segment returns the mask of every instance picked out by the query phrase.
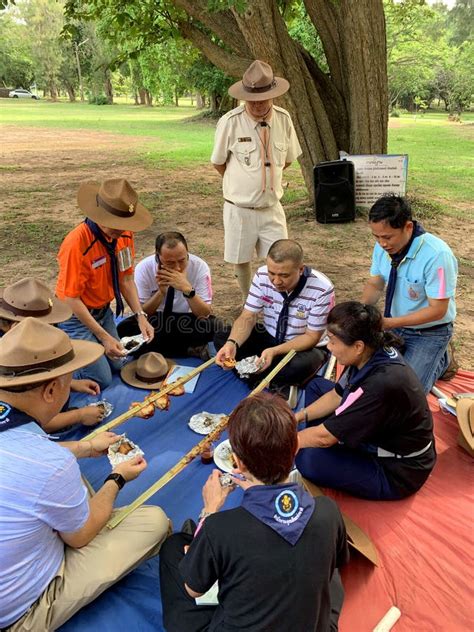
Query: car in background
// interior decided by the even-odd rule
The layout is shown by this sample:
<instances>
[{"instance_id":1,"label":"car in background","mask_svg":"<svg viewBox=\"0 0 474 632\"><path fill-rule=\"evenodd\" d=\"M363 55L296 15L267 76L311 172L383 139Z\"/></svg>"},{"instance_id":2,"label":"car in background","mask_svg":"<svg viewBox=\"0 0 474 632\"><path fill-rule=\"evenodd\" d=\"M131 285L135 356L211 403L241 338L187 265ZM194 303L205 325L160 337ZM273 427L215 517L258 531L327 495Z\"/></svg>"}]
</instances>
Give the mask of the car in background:
<instances>
[{"instance_id":1,"label":"car in background","mask_svg":"<svg viewBox=\"0 0 474 632\"><path fill-rule=\"evenodd\" d=\"M37 100L40 98L36 95L27 90L23 89L14 89L16 90L11 90L9 93L9 97L12 98L31 98Z\"/></svg>"}]
</instances>

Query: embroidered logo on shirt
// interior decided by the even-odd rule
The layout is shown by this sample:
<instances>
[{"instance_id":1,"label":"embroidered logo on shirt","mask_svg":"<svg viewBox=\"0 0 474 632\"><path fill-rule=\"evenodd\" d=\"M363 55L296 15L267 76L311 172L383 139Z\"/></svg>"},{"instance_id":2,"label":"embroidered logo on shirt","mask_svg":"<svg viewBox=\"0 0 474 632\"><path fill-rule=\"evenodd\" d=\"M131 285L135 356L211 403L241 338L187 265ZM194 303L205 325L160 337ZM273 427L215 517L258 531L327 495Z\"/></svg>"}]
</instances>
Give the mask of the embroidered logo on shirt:
<instances>
[{"instance_id":1,"label":"embroidered logo on shirt","mask_svg":"<svg viewBox=\"0 0 474 632\"><path fill-rule=\"evenodd\" d=\"M297 305L296 317L300 318L304 318L306 314L305 304L301 303Z\"/></svg>"},{"instance_id":2,"label":"embroidered logo on shirt","mask_svg":"<svg viewBox=\"0 0 474 632\"><path fill-rule=\"evenodd\" d=\"M0 423L3 423L4 421L8 416L11 410L11 408L8 404L4 403L0 403Z\"/></svg>"},{"instance_id":3,"label":"embroidered logo on shirt","mask_svg":"<svg viewBox=\"0 0 474 632\"><path fill-rule=\"evenodd\" d=\"M91 265L93 269L95 269L105 264L107 260L106 256L101 256L101 257L92 261Z\"/></svg>"},{"instance_id":4,"label":"embroidered logo on shirt","mask_svg":"<svg viewBox=\"0 0 474 632\"><path fill-rule=\"evenodd\" d=\"M275 501L275 508L278 515L282 518L288 519L292 517L297 511L299 507L299 502L297 497L293 491L289 490L283 490L277 497Z\"/></svg>"},{"instance_id":5,"label":"embroidered logo on shirt","mask_svg":"<svg viewBox=\"0 0 474 632\"><path fill-rule=\"evenodd\" d=\"M408 292L410 298L414 300L418 299L419 297L419 293L411 286L410 285Z\"/></svg>"}]
</instances>

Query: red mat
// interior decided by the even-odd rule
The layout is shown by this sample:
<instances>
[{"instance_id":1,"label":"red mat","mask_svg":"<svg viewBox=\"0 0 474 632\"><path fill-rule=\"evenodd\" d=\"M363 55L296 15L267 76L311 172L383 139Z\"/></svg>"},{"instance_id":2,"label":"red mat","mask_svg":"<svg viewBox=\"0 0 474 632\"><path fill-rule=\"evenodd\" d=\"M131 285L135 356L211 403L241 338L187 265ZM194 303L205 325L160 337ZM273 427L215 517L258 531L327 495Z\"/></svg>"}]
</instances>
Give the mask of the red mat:
<instances>
[{"instance_id":1,"label":"red mat","mask_svg":"<svg viewBox=\"0 0 474 632\"><path fill-rule=\"evenodd\" d=\"M473 460L457 445L458 425L455 417L440 411L437 399L430 394L429 402L434 418L438 460L432 474L422 489L415 495L402 501L378 502L357 499L340 492L324 490L327 494L336 499L342 511L355 521L371 537L379 553L379 567L375 567L355 552L342 574L346 597L340 621L339 632L370 632L391 606L395 605L401 610L402 616L393 628L394 632L457 632L473 630L474 601L472 597L473 577L472 569L473 533L472 529L473 509ZM438 382L436 386L448 394L454 392L474 392L474 373L460 371L452 382Z\"/></svg>"}]
</instances>

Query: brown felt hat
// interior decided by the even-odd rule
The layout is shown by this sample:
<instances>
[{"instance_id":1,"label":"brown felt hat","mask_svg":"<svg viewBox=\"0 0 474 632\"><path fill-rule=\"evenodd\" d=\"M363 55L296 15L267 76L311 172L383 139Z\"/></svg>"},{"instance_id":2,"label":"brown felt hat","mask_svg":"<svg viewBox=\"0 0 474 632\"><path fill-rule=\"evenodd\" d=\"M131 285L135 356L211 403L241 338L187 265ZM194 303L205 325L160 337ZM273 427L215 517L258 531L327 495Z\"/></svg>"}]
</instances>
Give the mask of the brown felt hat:
<instances>
[{"instance_id":1,"label":"brown felt hat","mask_svg":"<svg viewBox=\"0 0 474 632\"><path fill-rule=\"evenodd\" d=\"M0 339L0 388L7 388L15 386L27 385L52 379L70 373L90 364L99 359L104 354L104 347L94 342L70 339L67 334L58 328L32 317L27 317L20 323Z\"/></svg>"},{"instance_id":2,"label":"brown felt hat","mask_svg":"<svg viewBox=\"0 0 474 632\"><path fill-rule=\"evenodd\" d=\"M278 97L287 92L290 84L286 79L274 76L273 71L270 65L260 60L255 60L245 72L242 81L235 82L228 90L229 94L235 99L249 101L261 101Z\"/></svg>"},{"instance_id":3,"label":"brown felt hat","mask_svg":"<svg viewBox=\"0 0 474 632\"><path fill-rule=\"evenodd\" d=\"M62 322L71 317L72 311L68 305L56 298L46 284L40 280L31 277L27 277L8 286L0 290L0 318L18 322L29 316L36 318L47 323L54 324Z\"/></svg>"},{"instance_id":4,"label":"brown felt hat","mask_svg":"<svg viewBox=\"0 0 474 632\"><path fill-rule=\"evenodd\" d=\"M462 398L457 401L456 406L456 413L460 429L460 439L465 440L458 442L474 457L474 398Z\"/></svg>"},{"instance_id":5,"label":"brown felt hat","mask_svg":"<svg viewBox=\"0 0 474 632\"><path fill-rule=\"evenodd\" d=\"M80 186L77 197L78 205L87 217L96 223L111 229L136 232L143 230L150 226L153 220L149 212L138 200L138 195L126 179L108 179L101 183L84 183Z\"/></svg>"},{"instance_id":6,"label":"brown felt hat","mask_svg":"<svg viewBox=\"0 0 474 632\"><path fill-rule=\"evenodd\" d=\"M162 354L154 352L149 352L139 357L138 360L126 364L121 370L121 378L128 384L137 388L147 389L151 390L161 388L163 382L174 363L164 358Z\"/></svg>"}]
</instances>

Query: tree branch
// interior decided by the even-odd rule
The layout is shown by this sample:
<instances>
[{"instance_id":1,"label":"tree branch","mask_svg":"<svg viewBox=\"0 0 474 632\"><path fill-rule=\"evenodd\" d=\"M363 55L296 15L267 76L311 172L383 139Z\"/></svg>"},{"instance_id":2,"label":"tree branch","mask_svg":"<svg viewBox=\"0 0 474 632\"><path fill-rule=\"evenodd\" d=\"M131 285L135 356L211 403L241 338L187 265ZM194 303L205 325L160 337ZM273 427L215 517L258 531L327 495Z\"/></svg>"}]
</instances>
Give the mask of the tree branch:
<instances>
[{"instance_id":1,"label":"tree branch","mask_svg":"<svg viewBox=\"0 0 474 632\"><path fill-rule=\"evenodd\" d=\"M182 21L177 24L184 38L189 39L205 56L210 62L230 76L240 79L245 71L252 62L253 58L240 57L232 53L212 42L210 38L190 21Z\"/></svg>"},{"instance_id":2,"label":"tree branch","mask_svg":"<svg viewBox=\"0 0 474 632\"><path fill-rule=\"evenodd\" d=\"M251 54L241 34L237 23L231 11L227 10L215 12L209 12L207 0L174 0L174 4L184 10L187 14L200 22L208 28L215 34L231 49L240 57L250 59Z\"/></svg>"}]
</instances>

